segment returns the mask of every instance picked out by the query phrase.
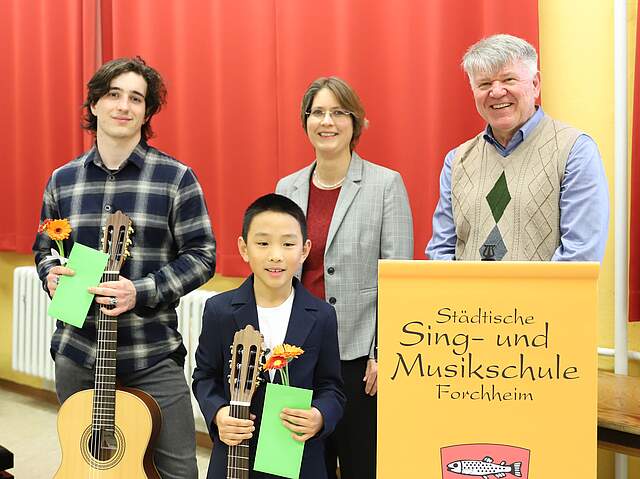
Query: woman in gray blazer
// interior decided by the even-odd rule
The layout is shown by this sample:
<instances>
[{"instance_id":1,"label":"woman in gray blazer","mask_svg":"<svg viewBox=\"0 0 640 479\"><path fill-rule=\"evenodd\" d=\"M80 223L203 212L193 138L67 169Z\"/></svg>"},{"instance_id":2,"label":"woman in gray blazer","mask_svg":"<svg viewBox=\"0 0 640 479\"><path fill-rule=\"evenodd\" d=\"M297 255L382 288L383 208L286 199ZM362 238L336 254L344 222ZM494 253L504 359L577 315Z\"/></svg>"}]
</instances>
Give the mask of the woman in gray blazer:
<instances>
[{"instance_id":1,"label":"woman in gray blazer","mask_svg":"<svg viewBox=\"0 0 640 479\"><path fill-rule=\"evenodd\" d=\"M357 95L346 82L336 77L322 77L312 83L304 95L301 107L302 125L315 151L315 161L306 167L280 180L275 191L293 199L307 215L309 237L312 242L311 252L304 265L301 278L304 285L316 295L327 300L337 311L339 345L347 403L342 421L327 442L327 465L329 477L335 477L336 455L340 460L341 479L374 479L376 470L376 403L377 381L376 342L377 320L377 259L413 259L413 234L412 217L406 190L399 172L363 160L354 150L366 122L364 109Z\"/></svg>"}]
</instances>

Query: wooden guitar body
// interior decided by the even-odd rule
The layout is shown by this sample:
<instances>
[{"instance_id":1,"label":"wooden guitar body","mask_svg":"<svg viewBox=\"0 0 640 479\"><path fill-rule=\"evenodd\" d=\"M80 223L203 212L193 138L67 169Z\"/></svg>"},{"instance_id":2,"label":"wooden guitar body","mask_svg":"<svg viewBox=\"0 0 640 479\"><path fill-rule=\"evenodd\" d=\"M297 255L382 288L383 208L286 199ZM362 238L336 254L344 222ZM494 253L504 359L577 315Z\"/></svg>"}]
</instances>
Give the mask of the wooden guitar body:
<instances>
[{"instance_id":1,"label":"wooden guitar body","mask_svg":"<svg viewBox=\"0 0 640 479\"><path fill-rule=\"evenodd\" d=\"M154 464L151 446L160 429L161 419L160 408L153 398L145 392L134 389L116 389L115 430L115 447L107 451L101 450L101 460L95 458L91 451L92 433L92 413L94 389L79 391L68 398L60 408L58 416L58 431L62 454L62 462L53 479L89 479L93 478L108 479L161 479Z\"/></svg>"}]
</instances>

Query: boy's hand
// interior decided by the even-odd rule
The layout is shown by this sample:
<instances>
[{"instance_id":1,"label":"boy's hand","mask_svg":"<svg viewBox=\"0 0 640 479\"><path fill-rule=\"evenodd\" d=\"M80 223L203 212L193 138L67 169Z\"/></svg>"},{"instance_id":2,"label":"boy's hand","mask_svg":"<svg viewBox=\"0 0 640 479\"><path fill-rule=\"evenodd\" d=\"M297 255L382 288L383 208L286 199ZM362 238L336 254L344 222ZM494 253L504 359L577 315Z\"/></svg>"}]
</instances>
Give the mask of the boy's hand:
<instances>
[{"instance_id":1,"label":"boy's hand","mask_svg":"<svg viewBox=\"0 0 640 479\"><path fill-rule=\"evenodd\" d=\"M323 416L317 408L313 407L307 410L301 409L294 409L284 408L280 415L283 425L288 429L293 432L292 436L296 441L304 442L317 434L323 428Z\"/></svg>"},{"instance_id":2,"label":"boy's hand","mask_svg":"<svg viewBox=\"0 0 640 479\"><path fill-rule=\"evenodd\" d=\"M377 361L374 359L369 359L367 362L365 374L363 380L365 383L365 393L371 396L376 395L377 391Z\"/></svg>"},{"instance_id":3,"label":"boy's hand","mask_svg":"<svg viewBox=\"0 0 640 479\"><path fill-rule=\"evenodd\" d=\"M255 419L255 415L251 414L251 419L240 419L229 416L230 406L226 406L219 409L215 417L214 421L218 429L220 439L226 444L230 446L234 446L240 444L243 440L252 438L252 433L255 429L253 419Z\"/></svg>"},{"instance_id":4,"label":"boy's hand","mask_svg":"<svg viewBox=\"0 0 640 479\"><path fill-rule=\"evenodd\" d=\"M47 282L47 288L49 291L51 297L53 298L58 285L59 277L62 276L72 276L76 273L74 271L66 267L62 266L55 266L50 269L48 274L46 278Z\"/></svg>"}]
</instances>

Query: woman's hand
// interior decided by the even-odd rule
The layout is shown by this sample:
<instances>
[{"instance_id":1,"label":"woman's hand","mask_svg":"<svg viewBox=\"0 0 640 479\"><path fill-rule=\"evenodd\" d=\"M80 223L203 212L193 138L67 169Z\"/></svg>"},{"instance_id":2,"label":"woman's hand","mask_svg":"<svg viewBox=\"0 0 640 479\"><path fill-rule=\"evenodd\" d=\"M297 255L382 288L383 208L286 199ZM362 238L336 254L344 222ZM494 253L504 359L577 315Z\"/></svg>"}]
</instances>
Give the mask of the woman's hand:
<instances>
[{"instance_id":1,"label":"woman's hand","mask_svg":"<svg viewBox=\"0 0 640 479\"><path fill-rule=\"evenodd\" d=\"M365 374L363 380L365 383L365 393L371 396L377 395L377 361L374 359L369 359L367 362Z\"/></svg>"}]
</instances>

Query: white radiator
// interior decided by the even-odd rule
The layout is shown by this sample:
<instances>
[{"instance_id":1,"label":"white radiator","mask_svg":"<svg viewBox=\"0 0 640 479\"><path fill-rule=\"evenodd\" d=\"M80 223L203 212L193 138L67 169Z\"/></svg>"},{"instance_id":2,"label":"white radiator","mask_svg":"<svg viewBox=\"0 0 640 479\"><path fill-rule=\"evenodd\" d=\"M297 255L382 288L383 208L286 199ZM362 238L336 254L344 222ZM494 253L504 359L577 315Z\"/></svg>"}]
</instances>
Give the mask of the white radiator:
<instances>
[{"instance_id":1,"label":"white radiator","mask_svg":"<svg viewBox=\"0 0 640 479\"><path fill-rule=\"evenodd\" d=\"M14 270L13 303L13 327L12 366L14 370L54 381L54 364L49 353L51 337L55 327L55 320L46 314L50 299L43 289L34 267L19 267Z\"/></svg>"},{"instance_id":2,"label":"white radiator","mask_svg":"<svg viewBox=\"0 0 640 479\"><path fill-rule=\"evenodd\" d=\"M19 267L14 270L13 310L13 332L12 365L14 370L54 382L54 363L49 353L51 337L55 329L55 320L46 314L50 300L44 290L34 267ZM179 327L187 352L185 363L185 376L189 385L191 385L191 378L195 364L195 354L201 329L202 314L206 300L217 293L209 291L195 290L182 298L177 309ZM192 393L192 402L198 430L206 431L197 403Z\"/></svg>"},{"instance_id":3,"label":"white radiator","mask_svg":"<svg viewBox=\"0 0 640 479\"><path fill-rule=\"evenodd\" d=\"M206 300L217 293L210 291L195 290L182 297L177 309L178 319L178 329L183 338L183 342L187 350L187 354L185 360L185 374L187 383L191 389L192 375L195 368L195 355L198 344L202 321L202 314ZM207 432L207 428L192 390L191 392L192 407L196 423L196 429L203 432Z\"/></svg>"}]
</instances>

